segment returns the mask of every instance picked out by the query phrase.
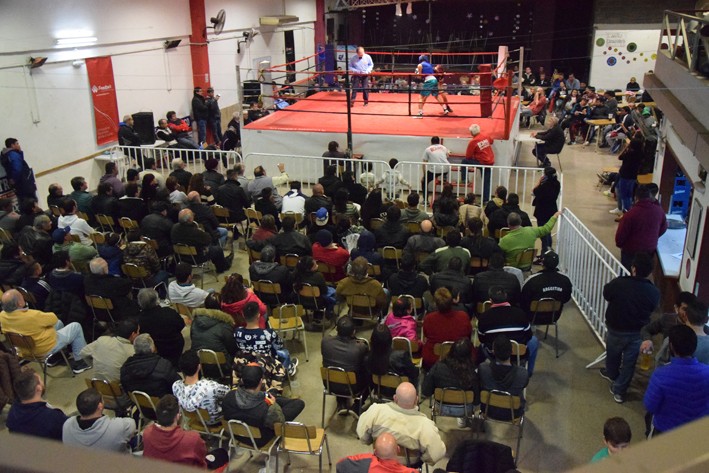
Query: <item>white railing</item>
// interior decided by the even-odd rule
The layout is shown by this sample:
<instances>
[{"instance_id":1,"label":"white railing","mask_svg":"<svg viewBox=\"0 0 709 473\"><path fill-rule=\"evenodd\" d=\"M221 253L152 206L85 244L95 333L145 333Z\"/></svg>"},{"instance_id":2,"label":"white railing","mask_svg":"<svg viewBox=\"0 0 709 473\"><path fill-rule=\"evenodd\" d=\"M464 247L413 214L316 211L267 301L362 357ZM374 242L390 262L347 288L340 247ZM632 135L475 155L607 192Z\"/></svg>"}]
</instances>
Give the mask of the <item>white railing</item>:
<instances>
[{"instance_id":1,"label":"white railing","mask_svg":"<svg viewBox=\"0 0 709 473\"><path fill-rule=\"evenodd\" d=\"M559 222L557 238L557 251L560 260L559 267L570 279L573 285L572 297L600 342L605 347L606 330L605 317L607 302L603 296L603 289L605 285L615 278L630 273L621 263L568 208L564 208L562 217ZM605 352L594 362L590 366L605 358Z\"/></svg>"},{"instance_id":2,"label":"white railing","mask_svg":"<svg viewBox=\"0 0 709 473\"><path fill-rule=\"evenodd\" d=\"M124 179L126 170L141 166L141 160L150 159L155 159L158 170L165 174L172 173L171 160L178 157L183 159L191 172L201 172L205 170L204 163L209 159L215 158L221 162L222 171L234 166L237 162L241 162L241 155L235 151L178 149L148 146L137 147L129 146L115 146L109 151L113 161L117 163L119 168L119 177Z\"/></svg>"}]
</instances>

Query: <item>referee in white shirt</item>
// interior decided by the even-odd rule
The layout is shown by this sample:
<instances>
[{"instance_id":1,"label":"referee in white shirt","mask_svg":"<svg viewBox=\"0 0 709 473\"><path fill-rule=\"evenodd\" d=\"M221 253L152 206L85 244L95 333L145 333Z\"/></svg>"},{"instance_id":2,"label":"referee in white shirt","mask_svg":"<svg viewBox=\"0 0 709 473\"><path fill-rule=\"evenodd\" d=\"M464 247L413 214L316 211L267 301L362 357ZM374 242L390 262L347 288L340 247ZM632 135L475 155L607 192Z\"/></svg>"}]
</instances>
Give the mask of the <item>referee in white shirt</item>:
<instances>
[{"instance_id":1,"label":"referee in white shirt","mask_svg":"<svg viewBox=\"0 0 709 473\"><path fill-rule=\"evenodd\" d=\"M358 88L362 90L364 101L364 106L368 106L369 96L368 86L369 76L366 74L370 74L373 68L373 63L371 57L365 53L363 46L359 46L356 51L356 54L350 59L349 68L351 74L356 74L352 76L351 88L352 86L351 99L351 106L354 106Z\"/></svg>"}]
</instances>

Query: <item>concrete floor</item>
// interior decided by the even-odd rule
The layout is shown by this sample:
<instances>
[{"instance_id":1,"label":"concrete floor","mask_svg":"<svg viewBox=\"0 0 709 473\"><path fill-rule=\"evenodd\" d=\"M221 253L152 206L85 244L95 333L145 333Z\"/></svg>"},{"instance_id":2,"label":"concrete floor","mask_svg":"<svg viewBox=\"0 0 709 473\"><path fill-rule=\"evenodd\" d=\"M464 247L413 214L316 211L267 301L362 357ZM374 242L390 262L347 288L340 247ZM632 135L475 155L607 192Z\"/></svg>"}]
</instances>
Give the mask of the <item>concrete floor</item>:
<instances>
[{"instance_id":1,"label":"concrete floor","mask_svg":"<svg viewBox=\"0 0 709 473\"><path fill-rule=\"evenodd\" d=\"M629 422L635 434L632 442L642 442L644 428L642 398L649 373L638 371L624 404L616 404L609 392L609 383L600 377L597 369L586 370L586 366L602 353L602 348L572 302L565 308L560 323L560 357L555 359L553 327L548 339L543 341L543 331L536 332L541 341L535 373L527 390L528 407L518 465L521 472L562 472L584 464L602 447L602 426L607 417L622 416ZM617 157L575 145L565 147L562 156L564 175L564 205L572 210L614 254L620 255L613 242L616 225L608 212L615 202L598 191L596 174L604 167L617 165ZM306 333L309 349L309 362L305 362L305 356L301 342L288 340L287 347L300 361L298 372L290 389L292 394L305 400L306 408L297 420L320 427L322 391L319 369L321 362L319 333ZM361 444L356 437L354 418L334 415L326 424L332 459L335 463L344 456L371 451L371 447ZM48 379L47 401L69 414L76 415L75 396L85 388L84 378L91 376L92 370L70 379L66 368L56 367L49 372L61 377ZM448 448L448 458L460 440L475 435L468 430L458 430L454 419L439 418L438 424ZM517 430L501 425L487 425L488 438L515 446ZM232 460L232 467L250 473L265 467L265 455L250 461L248 454ZM317 458L293 455L291 468L297 471L317 471ZM245 252L238 250L232 270L247 275L248 261ZM518 165L535 166L530 145L524 145ZM221 288L222 282L217 283L211 274L205 279L205 287ZM0 439L7 434L4 423L8 407L0 415ZM334 412L334 400L328 399L326 407L328 416ZM427 401L420 406L422 411L430 414ZM445 469L447 457L435 466ZM370 328L357 335L369 338ZM188 327L184 334L189 342ZM479 438L485 438L486 434L477 434Z\"/></svg>"}]
</instances>

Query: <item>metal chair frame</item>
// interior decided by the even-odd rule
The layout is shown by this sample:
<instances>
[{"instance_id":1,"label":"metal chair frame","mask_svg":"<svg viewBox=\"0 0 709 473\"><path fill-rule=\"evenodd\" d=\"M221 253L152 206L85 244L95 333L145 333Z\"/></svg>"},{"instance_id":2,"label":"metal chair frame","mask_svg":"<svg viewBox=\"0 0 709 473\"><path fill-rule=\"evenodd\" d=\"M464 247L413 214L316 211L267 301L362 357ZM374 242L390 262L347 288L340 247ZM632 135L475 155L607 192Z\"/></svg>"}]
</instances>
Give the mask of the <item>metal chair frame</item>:
<instances>
[{"instance_id":1,"label":"metal chair frame","mask_svg":"<svg viewBox=\"0 0 709 473\"><path fill-rule=\"evenodd\" d=\"M104 379L96 378L84 378L88 388L93 388L97 390L102 394L104 403L104 408L113 411L117 417L125 417L130 409L134 405L130 402L124 403L121 402L121 397L127 395L123 390L118 381L108 381ZM107 402L106 400L113 401L113 403Z\"/></svg>"},{"instance_id":2,"label":"metal chair frame","mask_svg":"<svg viewBox=\"0 0 709 473\"><path fill-rule=\"evenodd\" d=\"M204 282L205 266L209 268L208 272L214 272L215 277L218 281L218 276L216 271L216 267L212 264L210 258L201 263L196 262L197 251L195 247L184 244L174 244L173 248L177 256L178 262L182 262L184 257L187 263L191 264L193 268L201 269L201 287L203 290ZM187 260L188 255L192 261Z\"/></svg>"},{"instance_id":3,"label":"metal chair frame","mask_svg":"<svg viewBox=\"0 0 709 473\"><path fill-rule=\"evenodd\" d=\"M112 328L117 324L111 312L114 307L111 299L96 295L86 295L85 297L87 303L91 309L93 315L94 321L92 325L92 336L95 340L95 327L97 322L105 322L109 324L109 328ZM100 320L97 316L96 309L105 310L109 317L110 322Z\"/></svg>"},{"instance_id":4,"label":"metal chair frame","mask_svg":"<svg viewBox=\"0 0 709 473\"><path fill-rule=\"evenodd\" d=\"M354 402L358 402L358 412L360 412L362 407L364 391L357 396L353 389L353 385L356 385L356 372L346 372L343 368L335 367L323 367L321 369L321 377L325 384L323 391L322 416L322 427L325 428L325 410L326 398L328 395L338 398L350 399ZM330 382L347 385L350 395L345 395L331 392ZM331 376L336 379L331 381Z\"/></svg>"},{"instance_id":5,"label":"metal chair frame","mask_svg":"<svg viewBox=\"0 0 709 473\"><path fill-rule=\"evenodd\" d=\"M36 346L33 337L14 332L4 331L5 336L11 344L17 357L23 359L39 363L42 366L45 388L47 384L47 361L51 354L37 355L35 351ZM71 377L75 377L67 357L64 351L66 347L58 351L62 356L71 373ZM26 349L30 355L29 357L23 355L21 349Z\"/></svg>"},{"instance_id":6,"label":"metal chair frame","mask_svg":"<svg viewBox=\"0 0 709 473\"><path fill-rule=\"evenodd\" d=\"M414 365L420 368L422 364L421 351L421 347L416 341L412 341L404 337L393 337L392 342L392 349L399 351L408 351L410 357Z\"/></svg>"},{"instance_id":7,"label":"metal chair frame","mask_svg":"<svg viewBox=\"0 0 709 473\"><path fill-rule=\"evenodd\" d=\"M133 391L127 393L138 410L139 416L137 428L138 444L142 443L141 442L142 433L150 422L155 422L156 419L147 416L143 410L145 408L151 408L155 414L156 412L156 406L159 401L158 397L153 397L142 391Z\"/></svg>"},{"instance_id":8,"label":"metal chair frame","mask_svg":"<svg viewBox=\"0 0 709 473\"><path fill-rule=\"evenodd\" d=\"M105 233L106 231L105 227L107 226L111 232L115 232L113 227L115 224L113 217L102 214L97 214L96 219L100 226L102 232Z\"/></svg>"},{"instance_id":9,"label":"metal chair frame","mask_svg":"<svg viewBox=\"0 0 709 473\"><path fill-rule=\"evenodd\" d=\"M302 318L304 314L305 310L302 305L289 303L278 307L272 313L268 323L277 322L276 331L283 340L282 333L286 332L303 333L302 339L307 363L309 360L307 345L307 338L305 335L305 326Z\"/></svg>"},{"instance_id":10,"label":"metal chair frame","mask_svg":"<svg viewBox=\"0 0 709 473\"><path fill-rule=\"evenodd\" d=\"M442 408L444 404L455 407L464 407L464 418L473 420L475 413L474 409L469 413L468 405L474 402L474 391L466 391L462 389L453 387L444 387L442 388L436 388L432 397L431 404L431 414L433 422L436 423L436 417L450 417L441 413Z\"/></svg>"},{"instance_id":11,"label":"metal chair frame","mask_svg":"<svg viewBox=\"0 0 709 473\"><path fill-rule=\"evenodd\" d=\"M375 386L370 386L370 392L373 402L380 403L393 401L393 397L386 397L381 394L381 387L396 389L402 382L409 382L409 378L406 376L399 375L393 372L390 372L385 375L372 374L372 382Z\"/></svg>"},{"instance_id":12,"label":"metal chair frame","mask_svg":"<svg viewBox=\"0 0 709 473\"><path fill-rule=\"evenodd\" d=\"M201 435L205 435L219 439L220 447L224 437L224 428L219 424L215 424L211 426L206 423L205 417L209 420L209 414L206 409L198 408L193 411L186 410L180 405L180 411L182 412L183 422L183 427L187 430L192 430L197 432ZM212 429L215 428L219 429L218 433Z\"/></svg>"},{"instance_id":13,"label":"metal chair frame","mask_svg":"<svg viewBox=\"0 0 709 473\"><path fill-rule=\"evenodd\" d=\"M290 453L310 455L315 455L319 457L319 473L322 473L322 457L323 443L327 451L329 465L332 465L327 435L323 429L318 429L313 426L307 426L301 423L295 422L287 422L282 424L277 422L274 426L274 431L278 432L280 429L280 441L277 443L275 471L278 472L278 467L279 459L278 452L285 451L288 456L288 461L287 465L290 465ZM308 451L288 450L285 446L288 438L295 439L304 439L307 443ZM311 441L317 439L319 433L318 430L321 430L322 438L321 442L316 451L313 448ZM299 431L303 433L295 433Z\"/></svg>"},{"instance_id":14,"label":"metal chair frame","mask_svg":"<svg viewBox=\"0 0 709 473\"><path fill-rule=\"evenodd\" d=\"M204 365L213 366L217 366L219 374L219 378L217 381L229 380L228 384L230 387L232 383L231 372L229 375L225 375L221 366L226 364L226 359L223 352L219 352L209 349L198 349L198 355L200 359L200 371L203 378L208 379L214 379L207 376L204 370Z\"/></svg>"},{"instance_id":15,"label":"metal chair frame","mask_svg":"<svg viewBox=\"0 0 709 473\"><path fill-rule=\"evenodd\" d=\"M562 305L561 301L558 301L552 298L543 298L531 302L530 308L533 313L533 317L530 325L534 327L537 316L539 312L546 313L551 313L551 320L554 322L539 325L546 325L545 340L548 336L549 328L550 325L554 325L555 329L555 350L556 358L559 358L558 344L559 340L558 333L558 320L561 314Z\"/></svg>"},{"instance_id":16,"label":"metal chair frame","mask_svg":"<svg viewBox=\"0 0 709 473\"><path fill-rule=\"evenodd\" d=\"M403 249L397 249L392 246L384 246L386 247L376 249L382 255L385 260L395 260L396 264L397 270L400 270L400 261L403 257Z\"/></svg>"},{"instance_id":17,"label":"metal chair frame","mask_svg":"<svg viewBox=\"0 0 709 473\"><path fill-rule=\"evenodd\" d=\"M266 473L270 473L270 461L273 447L280 441L280 437L276 435L270 441L260 448L256 445L256 439L262 438L260 429L256 427L250 426L244 422L234 419L228 421L224 419L222 421L223 430L229 434L229 441L227 449L231 461L231 453L232 449L243 448L248 450L250 455L250 460L253 459L253 453L255 452L259 454L264 453L268 456L266 463ZM235 438L238 437L248 437L250 440L250 445ZM230 468L227 466L226 471Z\"/></svg>"},{"instance_id":18,"label":"metal chair frame","mask_svg":"<svg viewBox=\"0 0 709 473\"><path fill-rule=\"evenodd\" d=\"M517 268L524 272L531 271L536 253L536 248L528 248L518 254L516 258L517 265L516 263ZM524 264L524 266L520 265Z\"/></svg>"},{"instance_id":19,"label":"metal chair frame","mask_svg":"<svg viewBox=\"0 0 709 473\"><path fill-rule=\"evenodd\" d=\"M355 294L346 296L346 303L349 309L349 315L354 319L361 319L366 320L376 321L380 320L373 310L377 307L376 299L368 294ZM364 317L356 312L355 308L366 309L369 313L369 317ZM363 303L365 297L367 302L367 304Z\"/></svg>"},{"instance_id":20,"label":"metal chair frame","mask_svg":"<svg viewBox=\"0 0 709 473\"><path fill-rule=\"evenodd\" d=\"M481 391L481 404L485 404L485 409L480 411L480 418L483 422L487 420L494 422L518 426L519 428L517 442L517 447L514 454L515 467L519 456L519 452L523 431L525 415L523 411L519 418L515 418L514 410L520 408L522 399L518 396L513 396L508 392L497 390ZM505 397L509 398L510 420L505 420L493 418L488 416L489 408L491 404L495 407L506 408L502 399Z\"/></svg>"}]
</instances>

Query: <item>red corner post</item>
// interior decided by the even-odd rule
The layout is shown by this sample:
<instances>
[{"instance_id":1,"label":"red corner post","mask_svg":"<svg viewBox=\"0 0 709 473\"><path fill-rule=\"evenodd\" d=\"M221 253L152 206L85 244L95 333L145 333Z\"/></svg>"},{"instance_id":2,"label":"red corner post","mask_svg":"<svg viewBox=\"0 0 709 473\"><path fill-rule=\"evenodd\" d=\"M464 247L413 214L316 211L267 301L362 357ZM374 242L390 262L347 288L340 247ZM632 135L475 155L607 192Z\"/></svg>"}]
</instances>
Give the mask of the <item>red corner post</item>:
<instances>
[{"instance_id":1,"label":"red corner post","mask_svg":"<svg viewBox=\"0 0 709 473\"><path fill-rule=\"evenodd\" d=\"M205 89L211 86L209 63L208 47L206 43L206 25L205 0L189 0L192 31L190 38L190 50L192 66L194 87L201 87Z\"/></svg>"},{"instance_id":2,"label":"red corner post","mask_svg":"<svg viewBox=\"0 0 709 473\"><path fill-rule=\"evenodd\" d=\"M493 83L491 73L491 64L480 64L478 70L480 73L480 95L481 117L486 118L490 117L492 114L492 87Z\"/></svg>"}]
</instances>

